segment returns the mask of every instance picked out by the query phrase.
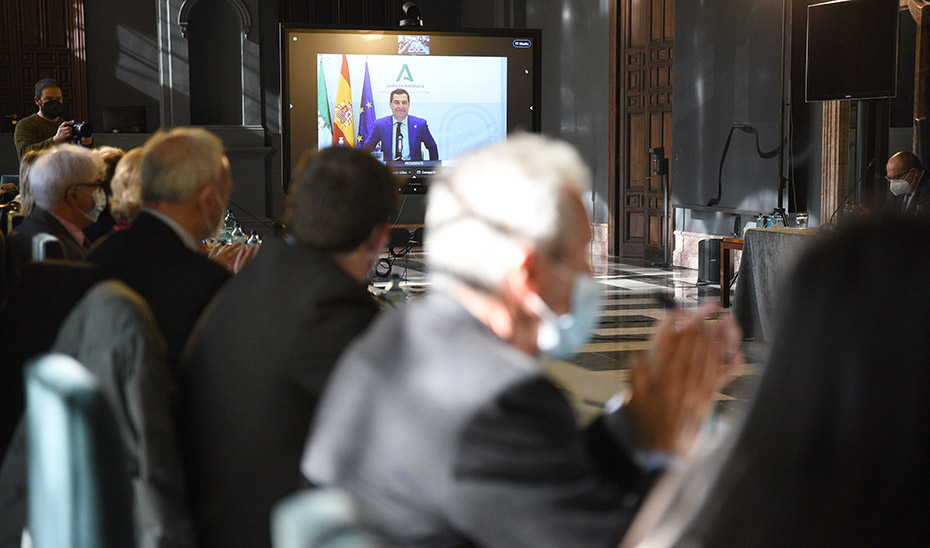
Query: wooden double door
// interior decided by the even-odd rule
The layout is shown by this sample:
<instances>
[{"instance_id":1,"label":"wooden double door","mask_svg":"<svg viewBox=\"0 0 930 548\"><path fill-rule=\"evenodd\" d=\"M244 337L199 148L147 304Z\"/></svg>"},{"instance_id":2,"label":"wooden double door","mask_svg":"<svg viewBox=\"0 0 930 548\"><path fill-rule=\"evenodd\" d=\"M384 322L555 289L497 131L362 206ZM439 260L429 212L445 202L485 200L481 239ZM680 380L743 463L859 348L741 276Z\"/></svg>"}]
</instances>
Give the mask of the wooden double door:
<instances>
[{"instance_id":1,"label":"wooden double door","mask_svg":"<svg viewBox=\"0 0 930 548\"><path fill-rule=\"evenodd\" d=\"M674 0L618 0L618 34L616 42L616 80L618 88L616 95L617 146L615 153L615 189L613 207L615 250L623 258L642 259L646 262L663 262L665 253L666 230L671 230L672 205L664 203L663 184L671 185L671 168L665 176L654 175L650 149L663 148L665 157L670 159L672 151L672 119Z\"/></svg>"},{"instance_id":2,"label":"wooden double door","mask_svg":"<svg viewBox=\"0 0 930 548\"><path fill-rule=\"evenodd\" d=\"M87 120L83 4L81 0L4 0L0 6L0 66L0 132L12 132L17 119L35 113L37 109L33 100L35 83L41 78L54 78L61 84L66 116L79 120Z\"/></svg>"}]
</instances>

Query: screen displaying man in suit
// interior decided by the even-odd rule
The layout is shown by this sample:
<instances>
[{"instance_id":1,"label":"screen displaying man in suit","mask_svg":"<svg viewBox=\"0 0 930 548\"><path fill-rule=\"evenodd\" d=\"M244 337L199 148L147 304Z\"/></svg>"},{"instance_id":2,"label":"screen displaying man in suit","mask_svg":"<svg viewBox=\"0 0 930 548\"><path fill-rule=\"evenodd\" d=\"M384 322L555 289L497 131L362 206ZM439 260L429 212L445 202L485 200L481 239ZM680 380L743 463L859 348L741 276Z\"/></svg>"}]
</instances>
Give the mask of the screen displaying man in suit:
<instances>
[{"instance_id":1,"label":"screen displaying man in suit","mask_svg":"<svg viewBox=\"0 0 930 548\"><path fill-rule=\"evenodd\" d=\"M425 145L429 153L429 160L436 161L440 159L437 146L425 119L416 117L408 114L410 103L409 93L403 89L396 89L390 93L390 107L393 115L378 119L363 144L364 149L373 150L380 142L385 161L423 160L422 153L422 145Z\"/></svg>"}]
</instances>

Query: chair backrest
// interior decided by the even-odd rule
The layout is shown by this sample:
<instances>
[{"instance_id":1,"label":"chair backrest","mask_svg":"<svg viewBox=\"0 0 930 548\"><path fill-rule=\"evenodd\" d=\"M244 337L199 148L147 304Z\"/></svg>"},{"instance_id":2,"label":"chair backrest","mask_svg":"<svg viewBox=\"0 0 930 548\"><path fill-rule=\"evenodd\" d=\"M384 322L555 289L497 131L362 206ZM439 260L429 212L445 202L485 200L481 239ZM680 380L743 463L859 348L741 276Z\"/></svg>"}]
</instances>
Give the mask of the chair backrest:
<instances>
[{"instance_id":1,"label":"chair backrest","mask_svg":"<svg viewBox=\"0 0 930 548\"><path fill-rule=\"evenodd\" d=\"M40 261L48 259L66 259L64 245L60 239L48 233L40 233L33 236L32 243L32 261Z\"/></svg>"},{"instance_id":2,"label":"chair backrest","mask_svg":"<svg viewBox=\"0 0 930 548\"><path fill-rule=\"evenodd\" d=\"M6 235L0 230L0 307L4 301L5 302L10 286L9 272L6 241Z\"/></svg>"},{"instance_id":3,"label":"chair backrest","mask_svg":"<svg viewBox=\"0 0 930 548\"><path fill-rule=\"evenodd\" d=\"M127 547L134 544L129 484L125 469L125 457L111 406L101 392L93 376L74 359L61 354L48 354L32 362L25 371L26 390L28 526L35 548Z\"/></svg>"},{"instance_id":4,"label":"chair backrest","mask_svg":"<svg viewBox=\"0 0 930 548\"><path fill-rule=\"evenodd\" d=\"M7 233L15 231L22 223L26 218L26 216L18 212L16 213L8 213L7 229Z\"/></svg>"},{"instance_id":5,"label":"chair backrest","mask_svg":"<svg viewBox=\"0 0 930 548\"><path fill-rule=\"evenodd\" d=\"M0 232L6 235L13 231L15 227L19 224L24 217L22 214L22 206L21 202L15 200L8 203L4 203L0 204ZM17 219L21 219L14 225L14 222Z\"/></svg>"},{"instance_id":6,"label":"chair backrest","mask_svg":"<svg viewBox=\"0 0 930 548\"><path fill-rule=\"evenodd\" d=\"M358 518L354 502L349 494L341 490L333 488L315 488L301 491L282 500L273 509L271 518L272 548L379 548L383 546L376 537L364 529Z\"/></svg>"}]
</instances>

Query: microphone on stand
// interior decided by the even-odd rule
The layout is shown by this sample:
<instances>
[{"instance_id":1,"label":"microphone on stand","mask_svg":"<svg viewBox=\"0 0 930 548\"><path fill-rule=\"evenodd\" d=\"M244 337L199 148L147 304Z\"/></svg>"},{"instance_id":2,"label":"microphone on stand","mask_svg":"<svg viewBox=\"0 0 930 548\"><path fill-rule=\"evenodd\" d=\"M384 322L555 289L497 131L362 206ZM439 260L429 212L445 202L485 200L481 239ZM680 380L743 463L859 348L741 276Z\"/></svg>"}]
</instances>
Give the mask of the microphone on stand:
<instances>
[{"instance_id":1,"label":"microphone on stand","mask_svg":"<svg viewBox=\"0 0 930 548\"><path fill-rule=\"evenodd\" d=\"M857 189L859 185L864 179L866 175L874 164L874 156L869 162L866 167L863 173L855 183L846 195L843 200L837 208L833 213L830 218L826 224L832 225L834 218L840 209L844 208L847 203L848 199L853 192Z\"/></svg>"}]
</instances>

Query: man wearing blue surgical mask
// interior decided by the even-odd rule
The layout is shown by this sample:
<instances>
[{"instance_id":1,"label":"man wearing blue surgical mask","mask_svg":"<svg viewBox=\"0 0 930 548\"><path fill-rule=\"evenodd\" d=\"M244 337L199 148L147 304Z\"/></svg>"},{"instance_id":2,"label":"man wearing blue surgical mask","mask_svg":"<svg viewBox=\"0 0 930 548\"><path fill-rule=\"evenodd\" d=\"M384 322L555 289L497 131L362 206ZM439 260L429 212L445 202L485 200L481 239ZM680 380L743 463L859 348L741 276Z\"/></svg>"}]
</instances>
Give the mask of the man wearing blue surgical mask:
<instances>
[{"instance_id":1,"label":"man wearing blue surgical mask","mask_svg":"<svg viewBox=\"0 0 930 548\"><path fill-rule=\"evenodd\" d=\"M739 360L738 330L731 319L705 330L702 319L674 313L663 326L651 353L638 358L632 372L632 395L625 403L611 407L585 429L580 428L564 394L542 373L542 357L566 358L585 344L596 324L601 297L589 260L592 233L582 197L590 190L590 175L577 153L567 144L532 135L520 135L468 154L447 177L431 186L425 226L425 250L432 284L430 295L382 316L342 356L322 398L300 468L312 484L342 487L354 497L367 524L394 546L479 546L553 548L617 545L658 472L691 447L724 377Z\"/></svg>"},{"instance_id":2,"label":"man wearing blue surgical mask","mask_svg":"<svg viewBox=\"0 0 930 548\"><path fill-rule=\"evenodd\" d=\"M910 151L902 150L893 155L886 164L886 178L889 184L889 190L894 196L887 201L883 208L883 212L898 215L930 214L930 177L917 156Z\"/></svg>"}]
</instances>

